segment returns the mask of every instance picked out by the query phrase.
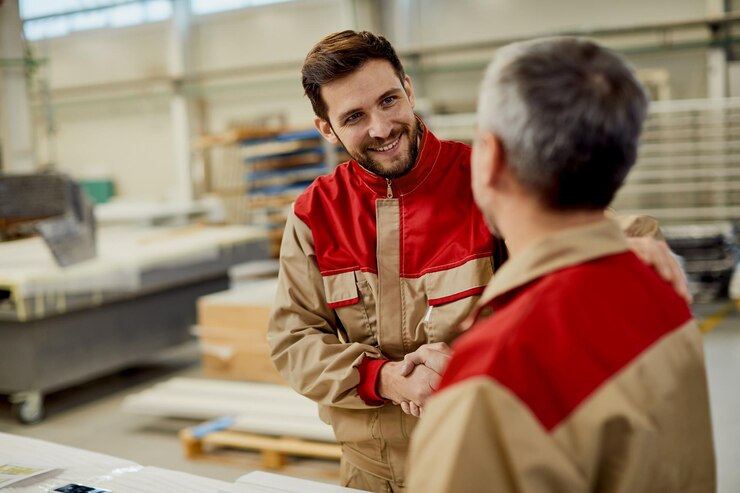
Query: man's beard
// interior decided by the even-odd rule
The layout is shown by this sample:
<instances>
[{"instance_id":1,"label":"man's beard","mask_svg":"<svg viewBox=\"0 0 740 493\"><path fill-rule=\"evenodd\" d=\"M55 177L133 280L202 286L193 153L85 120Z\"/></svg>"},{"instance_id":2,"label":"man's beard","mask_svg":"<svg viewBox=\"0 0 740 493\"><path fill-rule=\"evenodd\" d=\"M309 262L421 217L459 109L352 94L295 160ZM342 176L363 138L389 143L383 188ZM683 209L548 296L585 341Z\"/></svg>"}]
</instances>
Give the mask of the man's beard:
<instances>
[{"instance_id":1,"label":"man's beard","mask_svg":"<svg viewBox=\"0 0 740 493\"><path fill-rule=\"evenodd\" d=\"M356 161L365 169L381 177L388 179L394 179L399 178L407 174L414 166L418 156L419 146L419 137L421 130L419 123L417 121L415 126L403 125L400 132L394 138L394 140L405 134L409 142L409 148L406 156L401 162L389 169L371 158L367 154L367 148L372 146L372 144L365 145L362 151L352 152L342 143L348 153Z\"/></svg>"}]
</instances>

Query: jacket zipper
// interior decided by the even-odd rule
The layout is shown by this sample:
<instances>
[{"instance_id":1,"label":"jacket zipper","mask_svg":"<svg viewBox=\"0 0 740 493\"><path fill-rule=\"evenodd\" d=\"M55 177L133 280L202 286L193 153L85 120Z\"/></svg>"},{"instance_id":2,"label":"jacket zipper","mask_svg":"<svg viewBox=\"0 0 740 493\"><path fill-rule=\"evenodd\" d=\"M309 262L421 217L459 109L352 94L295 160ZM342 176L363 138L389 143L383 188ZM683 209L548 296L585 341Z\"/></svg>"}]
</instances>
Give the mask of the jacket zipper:
<instances>
[{"instance_id":1,"label":"jacket zipper","mask_svg":"<svg viewBox=\"0 0 740 493\"><path fill-rule=\"evenodd\" d=\"M393 198L393 192L391 186L391 180L386 178L387 184L387 198Z\"/></svg>"}]
</instances>

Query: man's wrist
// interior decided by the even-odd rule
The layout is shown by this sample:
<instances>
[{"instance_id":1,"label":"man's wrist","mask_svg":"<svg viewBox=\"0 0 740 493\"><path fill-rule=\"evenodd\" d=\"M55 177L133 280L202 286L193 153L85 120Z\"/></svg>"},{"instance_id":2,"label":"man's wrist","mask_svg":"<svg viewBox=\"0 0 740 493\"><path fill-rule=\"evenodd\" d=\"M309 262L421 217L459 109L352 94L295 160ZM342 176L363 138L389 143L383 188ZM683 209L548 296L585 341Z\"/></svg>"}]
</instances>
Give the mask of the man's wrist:
<instances>
[{"instance_id":1,"label":"man's wrist","mask_svg":"<svg viewBox=\"0 0 740 493\"><path fill-rule=\"evenodd\" d=\"M399 372L398 366L402 364L401 362L389 362L381 367L381 368L378 374L377 389L377 393L379 397L387 401L400 402L399 396L395 384L395 380Z\"/></svg>"},{"instance_id":2,"label":"man's wrist","mask_svg":"<svg viewBox=\"0 0 740 493\"><path fill-rule=\"evenodd\" d=\"M380 376L382 369L389 361L385 359L377 359L365 357L358 368L360 375L360 382L357 388L359 396L367 405L376 406L382 405L386 403L386 399L379 394L379 388Z\"/></svg>"}]
</instances>

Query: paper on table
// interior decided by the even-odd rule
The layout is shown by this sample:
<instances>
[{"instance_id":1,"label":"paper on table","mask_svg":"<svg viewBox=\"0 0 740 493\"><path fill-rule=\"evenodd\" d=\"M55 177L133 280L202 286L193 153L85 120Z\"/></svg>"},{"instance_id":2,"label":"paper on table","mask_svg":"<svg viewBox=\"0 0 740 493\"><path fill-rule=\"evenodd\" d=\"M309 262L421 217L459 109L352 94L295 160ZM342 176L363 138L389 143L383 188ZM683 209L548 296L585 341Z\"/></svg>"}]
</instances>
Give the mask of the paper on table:
<instances>
[{"instance_id":1,"label":"paper on table","mask_svg":"<svg viewBox=\"0 0 740 493\"><path fill-rule=\"evenodd\" d=\"M0 489L10 485L54 470L53 468L49 468L34 466L26 464L20 464L16 462L14 463L0 463Z\"/></svg>"},{"instance_id":2,"label":"paper on table","mask_svg":"<svg viewBox=\"0 0 740 493\"><path fill-rule=\"evenodd\" d=\"M108 488L114 492L159 493L194 493L215 492L228 487L230 483L218 480L198 476L187 473L147 466L131 474L120 475L113 477L108 481L97 486Z\"/></svg>"},{"instance_id":3,"label":"paper on table","mask_svg":"<svg viewBox=\"0 0 740 493\"><path fill-rule=\"evenodd\" d=\"M255 471L238 478L235 484L223 489L218 493L367 493L356 489L349 488L318 482L294 478L276 474L259 471Z\"/></svg>"}]
</instances>

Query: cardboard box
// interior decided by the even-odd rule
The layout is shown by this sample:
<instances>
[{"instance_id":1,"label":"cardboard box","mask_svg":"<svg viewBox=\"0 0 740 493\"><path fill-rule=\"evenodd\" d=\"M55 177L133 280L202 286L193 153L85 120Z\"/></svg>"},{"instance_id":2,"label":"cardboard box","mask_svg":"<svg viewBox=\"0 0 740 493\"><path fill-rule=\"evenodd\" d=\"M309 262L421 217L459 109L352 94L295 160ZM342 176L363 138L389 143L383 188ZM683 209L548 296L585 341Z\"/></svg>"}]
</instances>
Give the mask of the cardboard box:
<instances>
[{"instance_id":1,"label":"cardboard box","mask_svg":"<svg viewBox=\"0 0 740 493\"><path fill-rule=\"evenodd\" d=\"M198 301L198 316L202 363L205 375L218 378L285 384L270 359L266 335L269 318L277 284L276 279L256 281L246 286L201 297Z\"/></svg>"}]
</instances>

